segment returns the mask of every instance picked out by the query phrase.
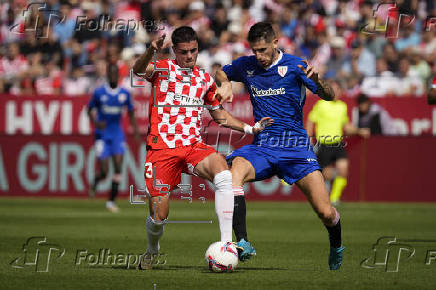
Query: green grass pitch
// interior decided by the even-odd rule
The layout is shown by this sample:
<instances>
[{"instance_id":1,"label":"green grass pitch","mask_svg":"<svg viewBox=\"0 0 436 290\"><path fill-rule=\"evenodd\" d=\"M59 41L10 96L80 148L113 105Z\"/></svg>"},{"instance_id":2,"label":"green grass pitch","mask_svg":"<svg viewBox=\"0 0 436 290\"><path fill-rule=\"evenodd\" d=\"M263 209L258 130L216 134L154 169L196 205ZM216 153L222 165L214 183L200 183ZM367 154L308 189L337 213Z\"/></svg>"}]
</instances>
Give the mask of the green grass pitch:
<instances>
[{"instance_id":1,"label":"green grass pitch","mask_svg":"<svg viewBox=\"0 0 436 290\"><path fill-rule=\"evenodd\" d=\"M105 210L103 200L30 198L0 198L0 289L158 289L399 289L436 289L436 242L427 242L423 240L436 240L436 204L343 203L339 208L342 218L343 242L346 247L343 266L340 271L329 271L327 261L329 247L327 233L308 203L270 202L247 202L248 234L257 251L257 257L247 262L240 264L234 273L209 273L204 258L204 253L209 244L219 239L219 231L212 201L202 202L171 201L170 220L212 220L213 224L167 224L161 242L162 260L167 262L150 271L138 271L133 266L130 270L122 263L123 255L142 253L146 247L145 223L146 209L144 205L131 205L125 200L120 200L121 213L113 215ZM410 250L401 252L398 272L387 272L383 264L371 269L360 266L363 260L374 255L373 245L381 236L394 236L400 239L409 239L406 246L411 246L416 250L409 259ZM65 254L57 259L58 250L53 250L49 262L48 272L36 272L36 266L21 264L22 268L12 267L11 262L25 255L22 247L29 237L46 236L48 243L65 249ZM111 253L121 255L117 265L99 263L91 265L97 258L82 259L80 265L75 265L77 250L86 250L88 254L99 254L100 249L110 249ZM397 245L389 248L392 255L402 247ZM28 249L28 260L36 255L34 250ZM38 264L49 257L41 253Z\"/></svg>"}]
</instances>

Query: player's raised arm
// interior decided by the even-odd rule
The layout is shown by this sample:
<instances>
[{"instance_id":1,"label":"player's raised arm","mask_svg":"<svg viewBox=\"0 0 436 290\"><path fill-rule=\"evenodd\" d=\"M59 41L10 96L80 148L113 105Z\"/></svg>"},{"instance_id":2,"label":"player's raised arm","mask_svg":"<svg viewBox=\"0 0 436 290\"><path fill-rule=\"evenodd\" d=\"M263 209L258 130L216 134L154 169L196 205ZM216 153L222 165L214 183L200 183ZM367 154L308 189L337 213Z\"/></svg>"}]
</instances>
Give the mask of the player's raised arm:
<instances>
[{"instance_id":1,"label":"player's raised arm","mask_svg":"<svg viewBox=\"0 0 436 290\"><path fill-rule=\"evenodd\" d=\"M133 72L140 77L150 77L153 73L154 69L154 65L150 64L150 62L155 52L161 49L163 46L166 35L164 33L163 35L156 39L152 41L151 45L150 46L136 61L133 67Z\"/></svg>"},{"instance_id":2,"label":"player's raised arm","mask_svg":"<svg viewBox=\"0 0 436 290\"><path fill-rule=\"evenodd\" d=\"M227 112L221 105L219 109L213 110L209 110L210 113L215 122L221 125L221 126L249 134L257 134L261 132L264 128L272 125L274 121L271 117L264 117L253 126L251 126L233 116L228 112Z\"/></svg>"},{"instance_id":3,"label":"player's raised arm","mask_svg":"<svg viewBox=\"0 0 436 290\"><path fill-rule=\"evenodd\" d=\"M216 97L220 102L221 104L225 102L232 102L233 98L232 86L231 82L228 78L226 73L222 70L218 69L215 76L215 81L218 87L217 90Z\"/></svg>"},{"instance_id":4,"label":"player's raised arm","mask_svg":"<svg viewBox=\"0 0 436 290\"><path fill-rule=\"evenodd\" d=\"M304 73L304 74L316 84L317 90L316 94L321 98L325 100L330 101L334 99L334 92L330 85L325 81L319 78L319 76L318 71L313 68L306 60L302 61L307 65L305 69L302 65L298 65L298 66Z\"/></svg>"}]
</instances>

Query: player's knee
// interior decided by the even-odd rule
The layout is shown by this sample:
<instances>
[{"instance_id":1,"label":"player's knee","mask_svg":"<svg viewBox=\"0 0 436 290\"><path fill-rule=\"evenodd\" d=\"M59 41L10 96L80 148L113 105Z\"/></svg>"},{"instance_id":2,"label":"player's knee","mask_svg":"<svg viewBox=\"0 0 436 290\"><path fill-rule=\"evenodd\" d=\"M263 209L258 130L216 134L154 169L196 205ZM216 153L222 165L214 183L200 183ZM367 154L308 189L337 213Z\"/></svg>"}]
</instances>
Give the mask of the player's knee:
<instances>
[{"instance_id":1,"label":"player's knee","mask_svg":"<svg viewBox=\"0 0 436 290\"><path fill-rule=\"evenodd\" d=\"M318 215L321 220L322 220L324 224L332 224L334 221L336 216L335 209L332 207L326 207L318 211Z\"/></svg>"},{"instance_id":2,"label":"player's knee","mask_svg":"<svg viewBox=\"0 0 436 290\"><path fill-rule=\"evenodd\" d=\"M113 174L112 178L113 182L120 183L122 179L122 177L121 173L117 173Z\"/></svg>"},{"instance_id":3,"label":"player's knee","mask_svg":"<svg viewBox=\"0 0 436 290\"><path fill-rule=\"evenodd\" d=\"M232 176L232 182L234 186L242 186L244 183L244 178L240 171L234 170L233 169L231 170Z\"/></svg>"},{"instance_id":4,"label":"player's knee","mask_svg":"<svg viewBox=\"0 0 436 290\"><path fill-rule=\"evenodd\" d=\"M154 219L152 220L158 221L162 221L168 218L168 211L159 211L155 213L153 212L155 211L151 211L150 214L150 216Z\"/></svg>"},{"instance_id":5,"label":"player's knee","mask_svg":"<svg viewBox=\"0 0 436 290\"><path fill-rule=\"evenodd\" d=\"M230 192L232 192L232 173L228 170L224 170L215 175L215 176L213 181L215 186L219 189L217 190L223 190L230 189Z\"/></svg>"}]
</instances>

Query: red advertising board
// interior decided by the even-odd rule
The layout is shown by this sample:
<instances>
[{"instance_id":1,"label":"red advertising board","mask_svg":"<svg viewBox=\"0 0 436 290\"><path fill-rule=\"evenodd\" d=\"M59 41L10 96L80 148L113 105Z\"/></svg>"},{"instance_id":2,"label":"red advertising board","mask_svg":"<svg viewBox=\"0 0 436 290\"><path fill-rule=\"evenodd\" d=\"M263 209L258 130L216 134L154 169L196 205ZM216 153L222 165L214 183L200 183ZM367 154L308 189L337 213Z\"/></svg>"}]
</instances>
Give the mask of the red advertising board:
<instances>
[{"instance_id":1,"label":"red advertising board","mask_svg":"<svg viewBox=\"0 0 436 290\"><path fill-rule=\"evenodd\" d=\"M46 135L58 134L67 135L74 134L87 135L91 134L91 129L86 112L86 106L89 97L45 96L36 98L32 96L20 96L0 95L0 134L14 135L19 134L30 135L39 133ZM396 127L401 135L436 135L436 107L428 106L424 97L387 97L385 98L374 98L373 101L383 106L395 120ZM248 123L253 123L251 105L248 95L235 96L234 103L224 105L234 116ZM135 97L135 113L141 132L145 133L148 125L149 98L145 97ZM309 94L304 110L305 117L319 98ZM355 99L343 98L348 106L350 118L353 119L356 108ZM127 132L131 132L130 126L124 117L123 123ZM207 112L204 117L209 119Z\"/></svg>"},{"instance_id":2,"label":"red advertising board","mask_svg":"<svg viewBox=\"0 0 436 290\"><path fill-rule=\"evenodd\" d=\"M93 180L96 168L95 156L92 137L79 135L63 136L59 135L49 136L40 135L32 136L9 136L1 135L0 140L0 195L17 196L69 196L86 197L89 186L89 181ZM347 149L350 159L351 168L348 185L342 199L350 201L436 201L434 176L436 138L428 136L426 137L374 137L364 141L359 138L347 138ZM124 196L129 195L129 186L132 185L133 195L144 195L143 167L146 154L145 144L138 144L128 137L128 149L124 157L123 176L120 188ZM304 197L295 186L285 186L275 177L267 180L248 184L245 187L248 199L257 200L304 200ZM192 200L213 199L212 187L210 183L195 177L184 175L181 184L192 185ZM231 149L219 137L211 135L209 140L220 140L218 149L224 153ZM110 189L110 177L100 185L98 194L102 196ZM249 142L248 138L232 144L235 149ZM182 198L181 194L173 198Z\"/></svg>"},{"instance_id":3,"label":"red advertising board","mask_svg":"<svg viewBox=\"0 0 436 290\"><path fill-rule=\"evenodd\" d=\"M0 101L0 195L49 196L87 196L89 181L93 179L96 169L92 132L86 113L87 97L20 97L2 95ZM436 161L434 150L436 144L436 113L436 108L426 105L424 98L382 98L374 100L383 106L403 127L403 133L417 136L389 137L372 137L365 141L356 137L347 139L347 150L351 164L348 184L343 195L344 200L357 201L436 201L434 190L433 165ZM123 176L120 188L124 196L128 195L131 184L133 195L143 195L143 168L146 153L145 144L138 144L128 137L128 146L123 165ZM248 199L259 200L304 200L305 198L295 186L284 186L276 177L267 180L249 184L245 187ZM224 154L251 142L251 138L217 126L205 116L203 136L205 142L215 147ZM182 180L182 184L192 184L192 199L199 200L214 198L211 184L198 178L185 175ZM250 102L247 96L237 96L233 104L226 104L227 109L235 116L249 123L253 122ZM135 101L137 119L142 132L145 133L148 125L148 99L138 97ZM103 196L110 188L110 177L99 186L98 195ZM304 112L306 117L317 98L313 96L308 96ZM349 106L349 113L352 118L355 99L344 99ZM125 117L123 121L127 132L132 132Z\"/></svg>"}]
</instances>

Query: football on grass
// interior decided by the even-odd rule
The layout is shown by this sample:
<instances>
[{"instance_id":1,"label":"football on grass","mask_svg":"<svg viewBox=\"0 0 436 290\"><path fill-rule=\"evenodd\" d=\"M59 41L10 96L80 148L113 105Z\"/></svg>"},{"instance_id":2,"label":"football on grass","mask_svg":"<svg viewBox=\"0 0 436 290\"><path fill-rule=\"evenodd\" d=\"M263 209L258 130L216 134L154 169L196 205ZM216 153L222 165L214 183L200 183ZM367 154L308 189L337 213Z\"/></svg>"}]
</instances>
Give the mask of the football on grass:
<instances>
[{"instance_id":1,"label":"football on grass","mask_svg":"<svg viewBox=\"0 0 436 290\"><path fill-rule=\"evenodd\" d=\"M210 271L217 272L231 272L237 267L238 263L238 253L236 248L234 244L230 242L215 242L209 246L205 254L205 259L208 264Z\"/></svg>"}]
</instances>

